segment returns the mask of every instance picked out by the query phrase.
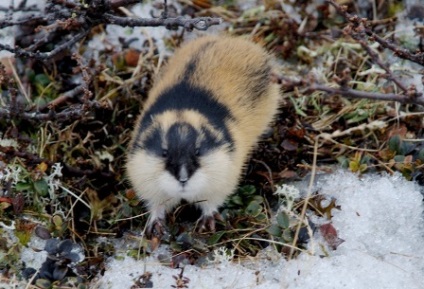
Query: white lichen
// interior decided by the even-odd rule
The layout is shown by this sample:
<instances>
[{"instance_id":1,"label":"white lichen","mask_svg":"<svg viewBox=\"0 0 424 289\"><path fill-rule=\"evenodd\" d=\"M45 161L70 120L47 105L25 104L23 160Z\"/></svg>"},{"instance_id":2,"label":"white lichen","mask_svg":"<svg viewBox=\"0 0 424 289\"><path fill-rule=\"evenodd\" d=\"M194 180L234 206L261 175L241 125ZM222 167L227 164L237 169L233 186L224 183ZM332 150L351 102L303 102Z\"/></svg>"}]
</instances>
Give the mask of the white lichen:
<instances>
[{"instance_id":1,"label":"white lichen","mask_svg":"<svg viewBox=\"0 0 424 289\"><path fill-rule=\"evenodd\" d=\"M232 262L234 258L234 249L229 249L224 247L220 247L218 248L213 250L212 253L212 259L208 258L209 262L213 264L224 264Z\"/></svg>"},{"instance_id":2,"label":"white lichen","mask_svg":"<svg viewBox=\"0 0 424 289\"><path fill-rule=\"evenodd\" d=\"M292 210L295 200L299 198L300 196L300 191L295 187L291 185L290 185L282 184L284 185L277 186L276 190L274 194L284 198L282 205L283 210L289 212Z\"/></svg>"},{"instance_id":3,"label":"white lichen","mask_svg":"<svg viewBox=\"0 0 424 289\"><path fill-rule=\"evenodd\" d=\"M21 166L15 165L9 165L6 167L1 171L0 172L0 181L3 182L11 182L12 186L16 185L16 183L22 179L22 176L21 175L23 171Z\"/></svg>"},{"instance_id":4,"label":"white lichen","mask_svg":"<svg viewBox=\"0 0 424 289\"><path fill-rule=\"evenodd\" d=\"M56 163L52 165L50 175L45 176L44 178L47 183L48 187L48 191L51 199L55 199L55 193L59 188L61 184L60 178L62 177L62 171L63 167L60 163Z\"/></svg>"}]
</instances>

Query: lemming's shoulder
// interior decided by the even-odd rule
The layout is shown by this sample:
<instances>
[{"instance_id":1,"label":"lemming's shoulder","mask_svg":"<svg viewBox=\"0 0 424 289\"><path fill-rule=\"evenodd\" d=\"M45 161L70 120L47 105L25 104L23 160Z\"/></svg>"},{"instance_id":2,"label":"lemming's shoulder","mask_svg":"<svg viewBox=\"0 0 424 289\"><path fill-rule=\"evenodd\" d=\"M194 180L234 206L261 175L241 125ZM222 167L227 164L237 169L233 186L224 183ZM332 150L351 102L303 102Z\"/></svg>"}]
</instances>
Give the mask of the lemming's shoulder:
<instances>
[{"instance_id":1,"label":"lemming's shoulder","mask_svg":"<svg viewBox=\"0 0 424 289\"><path fill-rule=\"evenodd\" d=\"M231 69L233 67L243 67L248 68L247 65L265 65L268 60L269 62L270 56L260 45L251 41L240 37L222 36L206 36L188 42L178 49L170 62L170 65L180 65L184 66L185 62L190 62L189 64L201 63L201 64L206 66L205 68L223 67Z\"/></svg>"},{"instance_id":2,"label":"lemming's shoulder","mask_svg":"<svg viewBox=\"0 0 424 289\"><path fill-rule=\"evenodd\" d=\"M221 93L228 96L233 94L242 90L251 94L260 95L265 91L270 79L270 73L272 69L270 62L271 56L263 47L248 40L239 37L221 36L206 36L185 43L182 47L178 49L163 68L161 73L158 77L154 86L150 92L149 101L153 102L165 92L184 83L193 88L203 89L214 92L215 97Z\"/></svg>"}]
</instances>

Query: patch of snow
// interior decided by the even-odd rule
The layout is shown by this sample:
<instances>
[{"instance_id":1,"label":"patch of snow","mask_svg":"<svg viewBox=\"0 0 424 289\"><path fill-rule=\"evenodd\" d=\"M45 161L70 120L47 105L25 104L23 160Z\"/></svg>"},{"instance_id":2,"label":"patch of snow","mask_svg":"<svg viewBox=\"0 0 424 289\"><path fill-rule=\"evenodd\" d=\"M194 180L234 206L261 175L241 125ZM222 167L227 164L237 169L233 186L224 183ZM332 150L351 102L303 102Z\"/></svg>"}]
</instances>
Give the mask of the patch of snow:
<instances>
[{"instance_id":1,"label":"patch of snow","mask_svg":"<svg viewBox=\"0 0 424 289\"><path fill-rule=\"evenodd\" d=\"M263 5L262 1L254 0L237 0L237 4L239 8L241 11L245 11L256 8L259 6Z\"/></svg>"},{"instance_id":2,"label":"patch of snow","mask_svg":"<svg viewBox=\"0 0 424 289\"><path fill-rule=\"evenodd\" d=\"M261 289L272 288L271 286L276 285L275 280L263 280L257 272L259 268L255 269L249 269L241 264L230 264L225 262L202 268L195 266L187 266L185 267L183 276L189 278L188 288L194 288L198 289L207 288L229 288L233 289L240 288L257 288ZM171 288L177 284L173 276L178 276L182 269L173 269L169 267L163 266L156 260L150 257L142 261L135 261L133 258L127 257L123 260L114 260L108 264L104 275L92 286L96 288L130 288L134 283L144 272L144 263L146 266L146 270L152 274L151 280L155 288Z\"/></svg>"},{"instance_id":3,"label":"patch of snow","mask_svg":"<svg viewBox=\"0 0 424 289\"><path fill-rule=\"evenodd\" d=\"M424 222L423 215L424 211L423 198L416 183L406 181L399 173L394 176L380 176L374 175L366 176L361 179L353 174L345 172L339 172L331 176L326 177L317 185L321 187L320 193L336 198L337 204L341 206L341 210L333 210L332 224L338 231L338 236L346 241L334 251L329 251L331 256L322 258L317 255L311 256L304 254L297 259L289 262L284 271L282 282L289 285L285 288L388 288L424 288Z\"/></svg>"},{"instance_id":4,"label":"patch of snow","mask_svg":"<svg viewBox=\"0 0 424 289\"><path fill-rule=\"evenodd\" d=\"M28 268L33 268L36 270L40 269L42 264L44 263L46 259L48 254L44 249L46 242L46 240L44 240L34 235L33 235L30 240L27 247L24 247L21 253L21 261L25 263L25 267Z\"/></svg>"},{"instance_id":5,"label":"patch of snow","mask_svg":"<svg viewBox=\"0 0 424 289\"><path fill-rule=\"evenodd\" d=\"M106 30L105 33L97 34L89 41L88 46L95 51L91 51L94 55L94 59L98 59L99 51L110 50L118 52L122 50L122 42L128 42L130 47L142 51L144 50L143 45L148 39L152 39L155 43L159 53L165 54L169 54L165 44L165 39L171 36L173 32L163 27L124 27L111 24L106 26ZM145 1L147 2L134 5L130 11L134 16L141 18L152 18L151 11L155 11L155 13L159 13L152 6L153 1Z\"/></svg>"},{"instance_id":6,"label":"patch of snow","mask_svg":"<svg viewBox=\"0 0 424 289\"><path fill-rule=\"evenodd\" d=\"M0 43L4 45L8 45L12 47L15 45L15 35L17 31L14 27L9 27L0 29ZM26 7L35 6L39 8L42 13L45 8L45 1L35 0L26 0ZM0 1L0 7L8 8L12 5L17 8L24 0L17 0L13 1L13 0L6 1L2 0L4 1ZM30 14L34 12L25 12L19 11L13 13L12 20L16 20L24 16ZM9 57L15 54L5 50L0 50L0 59ZM0 19L4 19L7 15L5 11L0 11Z\"/></svg>"},{"instance_id":7,"label":"patch of snow","mask_svg":"<svg viewBox=\"0 0 424 289\"><path fill-rule=\"evenodd\" d=\"M18 148L19 145L18 145L17 141L13 139L3 138L3 136L0 132L0 145L3 146L7 147L8 146L12 146L14 148ZM1 55L0 57L1 59Z\"/></svg>"},{"instance_id":8,"label":"patch of snow","mask_svg":"<svg viewBox=\"0 0 424 289\"><path fill-rule=\"evenodd\" d=\"M392 289L405 288L424 288L424 228L423 215L424 211L423 198L418 185L408 181L398 174L391 176L372 175L361 177L348 172L340 171L324 177L315 186L321 193L336 200L342 210L333 210L332 224L338 232L339 237L345 240L334 252L326 247L327 257L321 255L323 251L319 250L314 254L302 253L296 260L286 261L271 248L267 248L256 257L244 262L220 262L201 267L186 265L183 276L189 278L188 288L277 288L297 289L304 288L312 289L367 288ZM152 273L151 280L155 288L168 288L176 283L174 277L178 275L181 269L174 269L161 265L157 258L153 255L139 261L126 257L120 260L116 259L109 260L105 273L92 283L94 288L130 288L145 271ZM326 246L320 234L316 233L313 244L319 244L321 248Z\"/></svg>"},{"instance_id":9,"label":"patch of snow","mask_svg":"<svg viewBox=\"0 0 424 289\"><path fill-rule=\"evenodd\" d=\"M413 52L419 49L420 45L420 38L415 30L416 29L424 25L423 19L410 19L407 12L411 9L418 9L413 7L413 5L417 5L424 7L423 1L411 0L404 0L405 9L397 14L398 20L396 23L394 34L399 43L399 46ZM424 75L422 71L422 66L416 63L399 58L391 51L387 50L386 55L387 59L390 64L390 68L406 87L412 85L416 86L417 92L423 92L424 88L422 79Z\"/></svg>"}]
</instances>

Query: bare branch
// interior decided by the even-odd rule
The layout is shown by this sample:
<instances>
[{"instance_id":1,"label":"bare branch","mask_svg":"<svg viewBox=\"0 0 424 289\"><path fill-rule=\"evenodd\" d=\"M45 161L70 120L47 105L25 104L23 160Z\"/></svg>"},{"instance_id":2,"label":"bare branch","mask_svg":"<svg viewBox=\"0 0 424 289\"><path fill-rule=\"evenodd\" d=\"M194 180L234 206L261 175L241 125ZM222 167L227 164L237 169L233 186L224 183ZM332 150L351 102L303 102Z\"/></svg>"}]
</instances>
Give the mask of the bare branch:
<instances>
[{"instance_id":1,"label":"bare branch","mask_svg":"<svg viewBox=\"0 0 424 289\"><path fill-rule=\"evenodd\" d=\"M366 92L353 89L346 86L335 88L327 86L321 84L317 84L313 78L307 78L300 80L295 80L282 76L278 76L274 75L279 81L284 89L287 91L293 90L294 86L307 91L307 92L320 91L325 92L331 95L339 95L343 97L351 98L370 99L374 100L391 101L395 101L406 104L411 104L424 105L424 97L422 93L418 94L418 95L414 92L409 93L405 94L381 93L375 92Z\"/></svg>"},{"instance_id":2,"label":"bare branch","mask_svg":"<svg viewBox=\"0 0 424 289\"><path fill-rule=\"evenodd\" d=\"M386 71L389 80L393 81L403 92L405 92L409 89L403 85L403 83L395 77L389 67L382 61L377 53L368 45L366 41L362 39L359 35L353 33L351 34L350 34L363 48L368 54L371 57L372 61L382 68L382 69Z\"/></svg>"},{"instance_id":3,"label":"bare branch","mask_svg":"<svg viewBox=\"0 0 424 289\"><path fill-rule=\"evenodd\" d=\"M100 24L113 24L132 27L139 26L147 26L154 27L163 26L172 29L183 27L188 30L196 29L201 30L207 30L210 26L221 24L222 20L218 18L204 17L192 19L188 19L183 17L167 18L167 8L166 6L161 18L153 18L149 19L120 17L114 14L116 9L121 6L130 5L136 3L136 0L96 0L90 1L88 5L84 5L65 0L53 0L46 6L46 15L30 15L18 20L14 21L7 19L0 20L0 29L7 27L24 25L38 27L34 33L42 32L42 35L35 35L33 44L27 47L12 47L8 45L0 44L0 50L6 50L16 54L17 56L33 58L40 60L50 59L61 52L71 47L90 33L92 28ZM35 50L44 45L54 37L62 39L61 44L57 46L50 52L39 52Z\"/></svg>"},{"instance_id":4,"label":"bare branch","mask_svg":"<svg viewBox=\"0 0 424 289\"><path fill-rule=\"evenodd\" d=\"M27 152L23 151L19 151L11 147L0 146L0 152L6 155L7 157L12 158L17 157L22 158L34 164L38 164L43 162L50 166L57 162L54 162L44 158L42 158L37 155ZM61 162L65 172L67 173L64 175L69 177L76 176L87 176L91 177L96 176L101 176L107 178L113 177L113 173L109 172L105 172L98 170L85 170L73 167L65 163Z\"/></svg>"},{"instance_id":5,"label":"bare branch","mask_svg":"<svg viewBox=\"0 0 424 289\"><path fill-rule=\"evenodd\" d=\"M63 51L64 49L69 48L74 44L89 34L90 31L83 31L74 36L69 40L56 47L56 48L49 52L33 52L17 47L12 47L8 45L6 45L0 44L0 50L6 50L16 54L17 56L24 57L34 58L38 60L43 60L51 58Z\"/></svg>"},{"instance_id":6,"label":"bare branch","mask_svg":"<svg viewBox=\"0 0 424 289\"><path fill-rule=\"evenodd\" d=\"M424 65L424 53L422 52L413 53L406 49L398 46L384 39L373 32L372 30L365 26L364 31L370 38L370 40L378 42L381 46L390 50L394 52L396 56L419 64ZM359 26L363 20L356 15L352 15L347 12L345 6L341 6L333 0L327 0L327 2L331 4L337 11L341 15L345 18L345 20L354 25Z\"/></svg>"},{"instance_id":7,"label":"bare branch","mask_svg":"<svg viewBox=\"0 0 424 289\"><path fill-rule=\"evenodd\" d=\"M48 18L43 16L33 15L34 16L29 16L23 19L14 21L9 20L5 19L4 20L0 20L0 29L7 27L15 26L24 25L28 24L32 22L36 23L37 22L47 21L48 19Z\"/></svg>"},{"instance_id":8,"label":"bare branch","mask_svg":"<svg viewBox=\"0 0 424 289\"><path fill-rule=\"evenodd\" d=\"M327 93L331 95L339 95L345 97L354 98L371 99L375 100L396 101L402 103L415 104L424 105L424 96L416 97L409 97L405 95L401 94L396 94L388 93L386 94L382 93L366 92L352 89L348 88L349 89L333 88L322 85L317 84L313 84L306 88L312 91L322 91Z\"/></svg>"},{"instance_id":9,"label":"bare branch","mask_svg":"<svg viewBox=\"0 0 424 289\"><path fill-rule=\"evenodd\" d=\"M80 94L84 93L84 88L82 85L74 88L62 94L47 104L39 108L39 111L42 111L47 108L49 109L53 109L69 100L73 99Z\"/></svg>"},{"instance_id":10,"label":"bare branch","mask_svg":"<svg viewBox=\"0 0 424 289\"><path fill-rule=\"evenodd\" d=\"M5 108L0 108L0 119L11 119L15 117L22 119L41 121L55 120L60 121L69 121L73 120L80 119L89 114L86 110L84 110L81 104L79 104L70 107L62 111L57 113L52 110L46 113L41 113L36 111L34 112L12 112L11 109ZM96 101L89 102L91 108L96 108L101 107Z\"/></svg>"},{"instance_id":11,"label":"bare branch","mask_svg":"<svg viewBox=\"0 0 424 289\"><path fill-rule=\"evenodd\" d=\"M153 18L149 19L145 18L133 18L121 17L106 13L103 15L107 23L119 25L124 26L136 27L137 26L148 26L153 27L164 26L168 28L183 27L189 30L195 29L200 30L207 30L210 26L214 25L218 25L222 23L222 19L220 18L203 17L192 19L188 19L183 17L169 18Z\"/></svg>"}]
</instances>

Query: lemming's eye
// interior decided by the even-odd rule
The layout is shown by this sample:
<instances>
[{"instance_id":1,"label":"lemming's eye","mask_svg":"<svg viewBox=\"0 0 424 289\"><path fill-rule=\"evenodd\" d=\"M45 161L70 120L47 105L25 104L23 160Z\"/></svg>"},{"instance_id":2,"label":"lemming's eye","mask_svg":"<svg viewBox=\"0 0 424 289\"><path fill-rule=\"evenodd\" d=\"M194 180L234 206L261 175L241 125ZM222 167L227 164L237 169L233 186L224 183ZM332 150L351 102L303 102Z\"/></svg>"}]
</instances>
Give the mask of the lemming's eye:
<instances>
[{"instance_id":1,"label":"lemming's eye","mask_svg":"<svg viewBox=\"0 0 424 289\"><path fill-rule=\"evenodd\" d=\"M200 149L196 149L195 151L195 155L196 157L200 156Z\"/></svg>"},{"instance_id":2,"label":"lemming's eye","mask_svg":"<svg viewBox=\"0 0 424 289\"><path fill-rule=\"evenodd\" d=\"M168 150L167 149L163 149L162 152L162 157L167 157L168 155Z\"/></svg>"}]
</instances>

